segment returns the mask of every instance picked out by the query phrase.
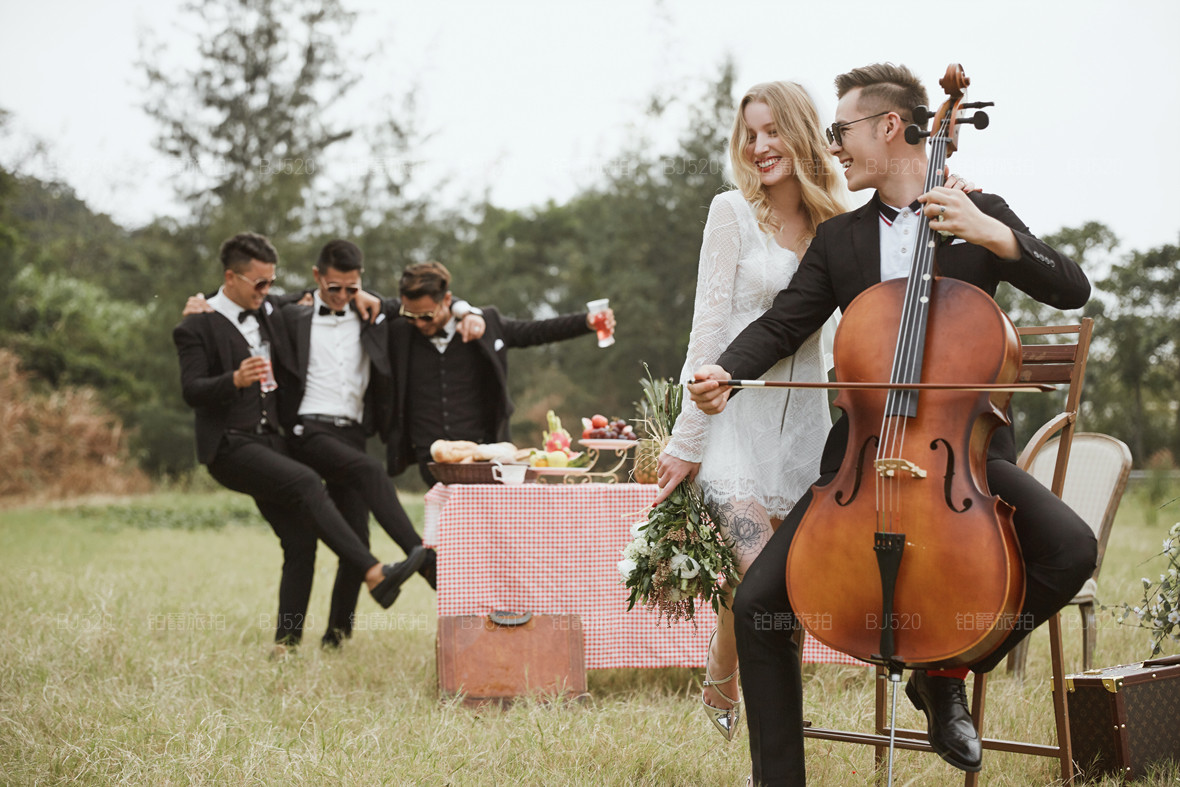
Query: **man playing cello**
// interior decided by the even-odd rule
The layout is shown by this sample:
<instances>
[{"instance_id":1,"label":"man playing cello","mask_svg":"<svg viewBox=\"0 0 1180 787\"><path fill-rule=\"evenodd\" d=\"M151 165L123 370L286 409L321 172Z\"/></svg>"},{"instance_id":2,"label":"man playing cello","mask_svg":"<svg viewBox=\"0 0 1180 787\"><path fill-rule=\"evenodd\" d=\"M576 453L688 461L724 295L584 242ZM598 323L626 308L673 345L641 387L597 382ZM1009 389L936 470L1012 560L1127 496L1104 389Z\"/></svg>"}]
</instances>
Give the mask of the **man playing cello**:
<instances>
[{"instance_id":1,"label":"man playing cello","mask_svg":"<svg viewBox=\"0 0 1180 787\"><path fill-rule=\"evenodd\" d=\"M1063 309L1080 308L1090 296L1090 283L1075 263L1036 238L999 197L937 187L926 192L927 153L924 145L909 145L904 136L916 106L929 104L921 82L904 66L877 64L849 71L835 80L839 99L828 150L841 161L850 190L875 189L874 197L864 206L823 223L788 288L779 293L769 311L742 332L714 364L701 367L688 387L693 401L706 413L720 413L733 390L717 381L757 377L822 326L836 308L846 309L862 291L882 281L908 277L919 212L938 220L938 229L955 236L936 250L939 275L968 282L994 297L999 282L1005 281L1039 301ZM1014 507L1013 524L1024 562L1025 592L1021 611L998 647L980 661L956 670L912 672L905 693L928 718L930 744L946 762L972 772L981 768L981 746L967 709L964 679L968 671L988 672L1026 635L1067 603L1095 569L1097 544L1088 526L1045 487L1016 467L1014 434L1009 424L994 431L987 456L987 481L992 492ZM812 500L810 491L791 512L747 573L735 597L734 611L755 784L803 784L805 780L800 659L793 633L796 625L784 582L784 569L793 537ZM826 445L817 486L829 484L842 463L848 438L847 414L833 426Z\"/></svg>"}]
</instances>

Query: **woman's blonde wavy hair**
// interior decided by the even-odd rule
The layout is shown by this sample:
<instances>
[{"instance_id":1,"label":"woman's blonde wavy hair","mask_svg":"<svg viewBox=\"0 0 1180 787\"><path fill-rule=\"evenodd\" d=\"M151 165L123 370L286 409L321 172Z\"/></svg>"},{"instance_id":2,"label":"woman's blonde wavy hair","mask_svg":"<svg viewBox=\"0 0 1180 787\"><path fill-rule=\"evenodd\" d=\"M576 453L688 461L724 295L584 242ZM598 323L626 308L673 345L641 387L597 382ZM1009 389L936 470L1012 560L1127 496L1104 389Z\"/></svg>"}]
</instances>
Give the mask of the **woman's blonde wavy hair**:
<instances>
[{"instance_id":1,"label":"woman's blonde wavy hair","mask_svg":"<svg viewBox=\"0 0 1180 787\"><path fill-rule=\"evenodd\" d=\"M825 144L816 108L804 88L793 82L778 81L758 84L750 88L742 98L737 111L729 146L729 151L735 184L753 208L761 229L771 234L776 233L782 224L773 215L771 205L756 169L744 154L750 132L744 118L744 109L752 102L763 102L769 107L780 139L784 141L793 162L793 171L800 184L803 203L809 219L809 239L814 236L818 224L846 211L843 184Z\"/></svg>"}]
</instances>

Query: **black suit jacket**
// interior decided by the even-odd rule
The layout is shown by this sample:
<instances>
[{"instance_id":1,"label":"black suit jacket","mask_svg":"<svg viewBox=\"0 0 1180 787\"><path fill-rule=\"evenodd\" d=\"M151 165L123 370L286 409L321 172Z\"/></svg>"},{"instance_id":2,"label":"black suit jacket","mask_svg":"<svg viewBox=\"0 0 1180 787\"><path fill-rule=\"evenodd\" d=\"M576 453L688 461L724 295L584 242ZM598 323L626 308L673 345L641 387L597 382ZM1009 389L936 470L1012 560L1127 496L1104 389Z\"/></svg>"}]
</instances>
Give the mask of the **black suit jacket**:
<instances>
[{"instance_id":1,"label":"black suit jacket","mask_svg":"<svg viewBox=\"0 0 1180 787\"><path fill-rule=\"evenodd\" d=\"M241 339L240 331L225 317L216 311L187 316L173 331L173 340L178 350L183 398L195 410L196 444L199 462L207 465L213 460L226 427L229 411L236 397L257 395L255 387L240 389L233 385L233 376L238 364L234 362L233 343ZM281 413L283 392L295 381L295 360L287 339L287 333L276 298L268 297L260 310L259 319L263 337L271 344L272 362L279 387L274 394L278 399Z\"/></svg>"},{"instance_id":2,"label":"black suit jacket","mask_svg":"<svg viewBox=\"0 0 1180 787\"><path fill-rule=\"evenodd\" d=\"M543 344L572 338L590 333L585 313L571 314L543 320L516 320L502 316L495 307L485 306L482 311L486 324L485 333L475 342L495 378L496 397L484 404L490 408L497 441L509 441L509 421L514 409L508 390L507 351L510 347L522 347ZM396 413L401 416L408 412L407 393L409 369L410 343L416 328L404 319L398 318L390 322L390 349L395 389ZM387 444L387 464L390 475L397 475L416 460L410 441L408 426L404 417L397 417ZM452 341L462 341L458 336Z\"/></svg>"},{"instance_id":3,"label":"black suit jacket","mask_svg":"<svg viewBox=\"0 0 1180 787\"><path fill-rule=\"evenodd\" d=\"M393 384L389 353L389 326L392 321L384 312L375 324L362 320L360 340L371 361L370 381L365 395L364 426L368 435L377 434L384 440L388 439L394 418ZM292 303L281 308L290 343L294 350L296 379L292 389L281 400L280 418L287 429L294 427L305 390L310 352L312 322L315 306Z\"/></svg>"},{"instance_id":4,"label":"black suit jacket","mask_svg":"<svg viewBox=\"0 0 1180 787\"><path fill-rule=\"evenodd\" d=\"M793 354L803 341L820 328L836 308L846 309L862 291L880 282L879 198L876 194L865 206L822 223L809 249L788 287L777 295L770 309L739 334L716 362L738 379L757 378L780 359ZM982 247L966 243L940 245L936 252L937 275L969 282L994 297L999 283L1004 280L1041 302L1063 309L1079 308L1089 299L1090 283L1077 264L1033 236L1002 198L990 194L970 193L969 198L984 212L1013 229L1023 256L1015 261L1005 261ZM993 441L993 455L1015 456L1010 427Z\"/></svg>"}]
</instances>

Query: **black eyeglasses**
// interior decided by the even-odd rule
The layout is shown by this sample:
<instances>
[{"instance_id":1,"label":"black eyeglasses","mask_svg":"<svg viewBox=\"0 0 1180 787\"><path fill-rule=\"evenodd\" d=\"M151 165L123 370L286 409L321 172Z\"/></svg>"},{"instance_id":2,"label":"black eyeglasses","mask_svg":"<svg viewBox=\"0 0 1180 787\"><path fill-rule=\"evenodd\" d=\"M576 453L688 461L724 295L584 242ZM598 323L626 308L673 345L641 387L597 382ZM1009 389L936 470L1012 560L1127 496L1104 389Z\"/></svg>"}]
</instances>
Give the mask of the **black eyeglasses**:
<instances>
[{"instance_id":1,"label":"black eyeglasses","mask_svg":"<svg viewBox=\"0 0 1180 787\"><path fill-rule=\"evenodd\" d=\"M251 279L233 270L234 275L250 283L255 291L260 293L265 291L276 281L277 277L253 279Z\"/></svg>"},{"instance_id":2,"label":"black eyeglasses","mask_svg":"<svg viewBox=\"0 0 1180 787\"><path fill-rule=\"evenodd\" d=\"M335 284L328 284L324 286L328 293L335 295L343 290L350 296L356 295L360 290L360 286Z\"/></svg>"},{"instance_id":3,"label":"black eyeglasses","mask_svg":"<svg viewBox=\"0 0 1180 787\"><path fill-rule=\"evenodd\" d=\"M843 129L855 123L889 114L889 111L879 113L843 123L833 123L829 128L825 129L827 139L830 144L834 144L843 147Z\"/></svg>"},{"instance_id":4,"label":"black eyeglasses","mask_svg":"<svg viewBox=\"0 0 1180 787\"><path fill-rule=\"evenodd\" d=\"M438 313L438 305L433 311L418 313L407 311L404 307L399 307L399 314L408 320L413 321L421 321L425 322L432 321Z\"/></svg>"}]
</instances>

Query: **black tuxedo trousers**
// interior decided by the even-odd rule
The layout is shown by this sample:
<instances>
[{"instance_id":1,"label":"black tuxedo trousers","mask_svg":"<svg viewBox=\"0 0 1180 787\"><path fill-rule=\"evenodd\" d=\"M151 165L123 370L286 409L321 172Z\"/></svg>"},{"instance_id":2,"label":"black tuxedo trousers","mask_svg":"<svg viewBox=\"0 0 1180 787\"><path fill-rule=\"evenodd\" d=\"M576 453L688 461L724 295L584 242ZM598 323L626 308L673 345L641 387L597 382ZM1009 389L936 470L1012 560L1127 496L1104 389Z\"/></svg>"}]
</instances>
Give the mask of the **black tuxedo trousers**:
<instances>
[{"instance_id":1,"label":"black tuxedo trousers","mask_svg":"<svg viewBox=\"0 0 1180 787\"><path fill-rule=\"evenodd\" d=\"M393 540L407 554L422 542L400 502L382 462L370 456L365 450L366 438L364 429L361 425L341 426L304 419L301 423L302 434L291 439L291 448L293 456L320 474L326 482L329 496L354 532L367 546L369 542L369 511ZM331 601L328 625L329 635L346 636L351 634L358 594L365 572L342 560L337 573Z\"/></svg>"},{"instance_id":2,"label":"black tuxedo trousers","mask_svg":"<svg viewBox=\"0 0 1180 787\"><path fill-rule=\"evenodd\" d=\"M208 469L211 475L225 487L251 496L279 538L284 552L284 562L280 587L280 604L276 640L298 642L312 582L317 534L346 563L362 574L378 561L333 505L317 472L292 458L284 439L278 435L255 435L230 431L225 434Z\"/></svg>"},{"instance_id":3,"label":"black tuxedo trousers","mask_svg":"<svg viewBox=\"0 0 1180 787\"><path fill-rule=\"evenodd\" d=\"M792 539L813 498L810 490L795 506L746 573L735 594L734 610L737 644L744 685L759 687L745 694L755 784L800 785L805 783L802 686L799 648L793 636L797 623L785 586L785 566ZM992 670L1021 639L1071 600L1094 570L1098 544L1088 525L1046 487L1005 459L992 457L987 464L989 490L1016 508L1012 521L1023 554L1026 586L1024 603L1010 633L999 647L971 669L980 673ZM834 427L822 464L818 487L831 482L839 468L848 421L842 418ZM876 576L864 580L878 582Z\"/></svg>"}]
</instances>

